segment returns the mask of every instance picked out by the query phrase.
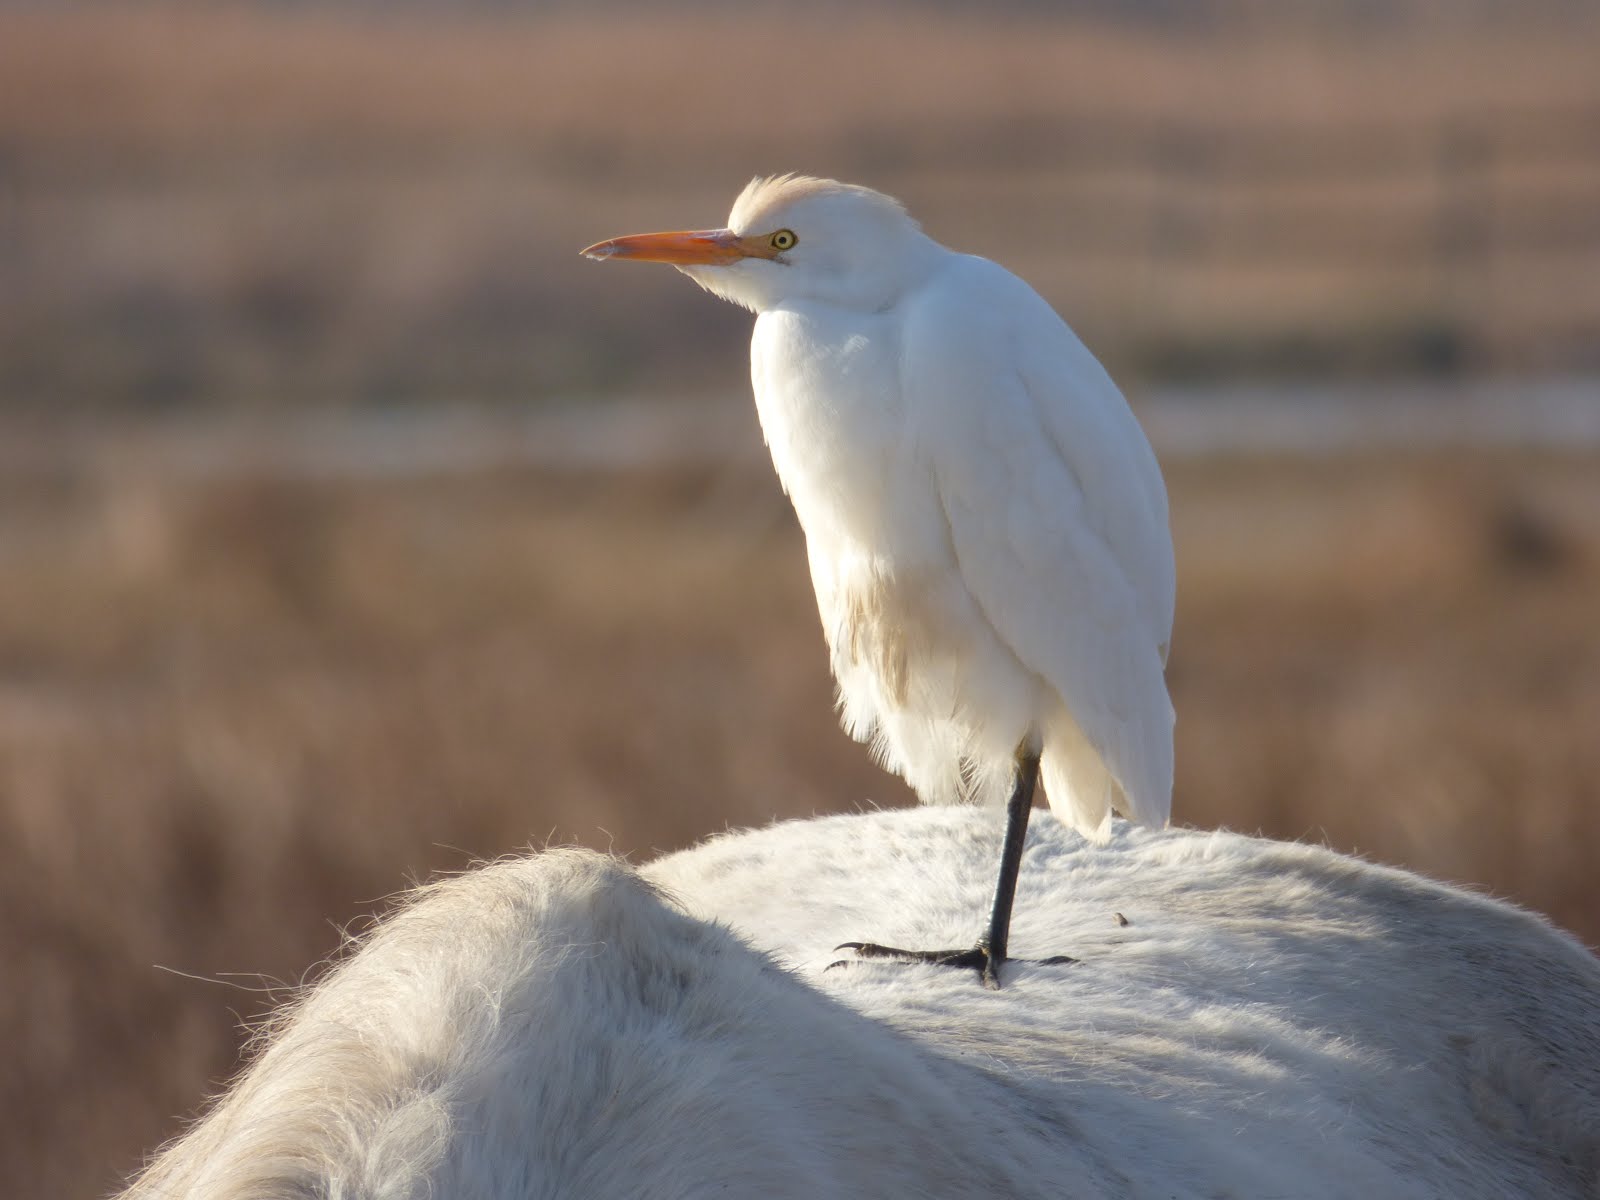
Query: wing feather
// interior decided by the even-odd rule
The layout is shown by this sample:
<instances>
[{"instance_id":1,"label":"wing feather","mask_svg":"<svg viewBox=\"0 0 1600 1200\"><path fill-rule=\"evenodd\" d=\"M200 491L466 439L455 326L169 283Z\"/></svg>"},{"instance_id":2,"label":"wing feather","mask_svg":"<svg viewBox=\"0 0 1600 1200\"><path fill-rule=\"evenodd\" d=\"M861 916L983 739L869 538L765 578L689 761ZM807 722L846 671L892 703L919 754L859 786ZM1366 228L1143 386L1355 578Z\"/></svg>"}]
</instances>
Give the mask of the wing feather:
<instances>
[{"instance_id":1,"label":"wing feather","mask_svg":"<svg viewBox=\"0 0 1600 1200\"><path fill-rule=\"evenodd\" d=\"M1117 785L1116 807L1137 820L1160 825L1171 811L1172 711L1162 674L1173 614L1174 571L1164 486L1152 451L1113 383L1052 309L1025 284L991 262L964 258L907 312L902 357L903 382L917 418L917 447L931 469L962 579L1000 639L1059 696L1068 717L1061 752L1079 731ZM1106 802L1092 797L1051 798L1077 824L1092 824ZM1049 758L1052 728L1040 729Z\"/></svg>"}]
</instances>

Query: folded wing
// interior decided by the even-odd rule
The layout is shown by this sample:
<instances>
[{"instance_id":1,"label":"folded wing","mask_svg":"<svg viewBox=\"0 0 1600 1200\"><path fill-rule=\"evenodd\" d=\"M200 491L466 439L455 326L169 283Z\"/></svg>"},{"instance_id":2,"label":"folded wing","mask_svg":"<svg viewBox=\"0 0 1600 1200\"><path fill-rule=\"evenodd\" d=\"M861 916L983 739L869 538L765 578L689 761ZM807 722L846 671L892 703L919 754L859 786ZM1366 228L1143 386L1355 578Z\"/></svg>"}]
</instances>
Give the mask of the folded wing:
<instances>
[{"instance_id":1,"label":"folded wing","mask_svg":"<svg viewBox=\"0 0 1600 1200\"><path fill-rule=\"evenodd\" d=\"M904 327L903 382L915 413L918 451L931 469L963 581L1000 638L1059 698L1081 739L1065 736L1059 752L1082 755L1085 740L1120 793L1107 799L1134 820L1161 825L1170 813L1173 717L1163 673L1173 614L1174 570L1164 485L1146 438L1109 377L1049 306L1020 280L991 263L965 257L908 309ZM1106 802L1052 797L1054 806L1076 824L1093 823ZM1052 722L1046 718L1040 730L1049 758ZM1088 780L1094 773L1077 769L1067 775Z\"/></svg>"}]
</instances>

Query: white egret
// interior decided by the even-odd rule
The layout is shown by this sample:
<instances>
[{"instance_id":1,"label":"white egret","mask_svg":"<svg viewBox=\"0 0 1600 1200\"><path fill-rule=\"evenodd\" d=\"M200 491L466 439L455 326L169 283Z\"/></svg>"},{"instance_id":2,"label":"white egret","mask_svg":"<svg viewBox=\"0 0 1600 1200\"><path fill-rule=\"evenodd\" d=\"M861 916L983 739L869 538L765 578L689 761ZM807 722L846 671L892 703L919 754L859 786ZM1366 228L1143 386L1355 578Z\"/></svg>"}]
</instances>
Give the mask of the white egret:
<instances>
[{"instance_id":1,"label":"white egret","mask_svg":"<svg viewBox=\"0 0 1600 1200\"><path fill-rule=\"evenodd\" d=\"M806 535L810 568L846 731L866 742L928 802L1005 801L1008 814L1002 861L987 931L970 950L906 951L869 943L846 943L860 955L976 968L988 986L997 988L1035 783L1040 776L1054 813L1087 836L1106 837L1112 812L1158 827L1170 816L1173 714L1163 676L1173 617L1175 576L1164 483L1151 447L1112 379L1051 307L1023 281L989 260L950 251L926 236L897 201L868 188L788 174L753 180L735 201L726 229L621 236L586 248L586 256L670 263L707 289L758 314L752 341L752 380L764 438Z\"/></svg>"}]
</instances>

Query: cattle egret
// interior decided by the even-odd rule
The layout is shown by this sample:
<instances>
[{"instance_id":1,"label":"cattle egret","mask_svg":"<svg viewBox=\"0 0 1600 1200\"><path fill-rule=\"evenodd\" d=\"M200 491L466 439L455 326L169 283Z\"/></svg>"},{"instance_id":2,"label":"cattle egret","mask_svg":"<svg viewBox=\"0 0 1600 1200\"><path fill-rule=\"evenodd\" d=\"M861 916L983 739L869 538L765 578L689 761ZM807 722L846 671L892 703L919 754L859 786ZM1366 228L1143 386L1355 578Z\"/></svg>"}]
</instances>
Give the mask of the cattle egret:
<instances>
[{"instance_id":1,"label":"cattle egret","mask_svg":"<svg viewBox=\"0 0 1600 1200\"><path fill-rule=\"evenodd\" d=\"M870 943L845 943L860 956L975 968L988 987L997 987L1036 779L1060 819L1090 837L1107 837L1113 812L1155 827L1170 816L1174 719L1163 676L1174 611L1175 570L1163 480L1151 447L1112 379L1051 307L1023 281L991 261L950 251L925 235L899 202L872 189L786 174L753 180L737 199L724 229L633 235L584 249L589 258L668 262L708 290L757 313L750 362L758 414L776 471L805 532L809 564L846 731L864 741L928 803L1005 802L1008 819L988 930L971 949L907 951Z\"/></svg>"}]
</instances>

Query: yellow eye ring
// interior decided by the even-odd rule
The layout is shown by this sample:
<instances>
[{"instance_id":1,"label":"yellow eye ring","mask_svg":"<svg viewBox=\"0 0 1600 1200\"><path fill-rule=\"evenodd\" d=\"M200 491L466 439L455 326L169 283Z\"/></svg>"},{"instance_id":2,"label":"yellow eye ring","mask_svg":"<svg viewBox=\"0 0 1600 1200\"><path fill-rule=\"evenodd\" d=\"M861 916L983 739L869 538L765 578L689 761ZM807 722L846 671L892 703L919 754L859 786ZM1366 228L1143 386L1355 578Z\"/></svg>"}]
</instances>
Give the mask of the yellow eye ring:
<instances>
[{"instance_id":1,"label":"yellow eye ring","mask_svg":"<svg viewBox=\"0 0 1600 1200\"><path fill-rule=\"evenodd\" d=\"M781 252L789 250L797 244L798 238L791 230L782 229L770 234L769 243L772 249Z\"/></svg>"}]
</instances>

